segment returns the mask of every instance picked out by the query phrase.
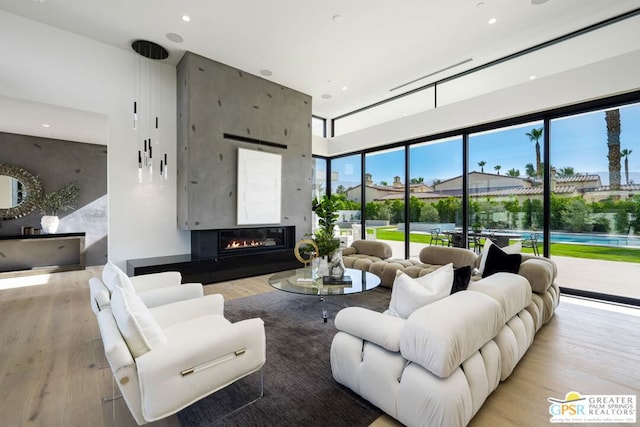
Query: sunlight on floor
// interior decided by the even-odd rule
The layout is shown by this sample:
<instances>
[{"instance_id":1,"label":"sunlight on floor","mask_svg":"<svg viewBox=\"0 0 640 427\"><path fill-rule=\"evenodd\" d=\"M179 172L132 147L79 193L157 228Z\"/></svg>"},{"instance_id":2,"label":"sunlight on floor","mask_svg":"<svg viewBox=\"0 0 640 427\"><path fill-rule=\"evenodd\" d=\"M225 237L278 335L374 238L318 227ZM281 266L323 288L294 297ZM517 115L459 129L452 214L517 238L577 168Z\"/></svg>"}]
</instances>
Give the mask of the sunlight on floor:
<instances>
[{"instance_id":1,"label":"sunlight on floor","mask_svg":"<svg viewBox=\"0 0 640 427\"><path fill-rule=\"evenodd\" d=\"M636 307L613 303L599 301L571 296L561 295L560 304L567 303L603 310L639 317L640 317L640 307Z\"/></svg>"},{"instance_id":2,"label":"sunlight on floor","mask_svg":"<svg viewBox=\"0 0 640 427\"><path fill-rule=\"evenodd\" d=\"M34 286L45 285L49 283L51 278L51 274L40 274L42 275L37 275L17 277L8 278L4 279L0 279L0 290L17 288L21 287Z\"/></svg>"}]
</instances>

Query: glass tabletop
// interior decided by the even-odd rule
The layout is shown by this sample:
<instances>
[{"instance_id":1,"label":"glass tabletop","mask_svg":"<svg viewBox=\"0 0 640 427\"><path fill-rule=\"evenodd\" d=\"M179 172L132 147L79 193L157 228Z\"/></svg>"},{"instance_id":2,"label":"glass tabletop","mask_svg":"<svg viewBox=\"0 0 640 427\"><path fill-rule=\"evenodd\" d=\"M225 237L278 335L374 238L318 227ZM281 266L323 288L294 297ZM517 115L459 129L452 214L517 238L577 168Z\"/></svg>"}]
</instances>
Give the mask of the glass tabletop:
<instances>
[{"instance_id":1,"label":"glass tabletop","mask_svg":"<svg viewBox=\"0 0 640 427\"><path fill-rule=\"evenodd\" d=\"M346 284L323 284L323 278L316 274L315 269L309 268L301 268L299 269L286 271L275 274L268 279L269 284L273 287L280 290L299 294L318 295L342 295L359 293L376 288L380 283L380 279L375 275L371 273L354 269L347 268L344 275L346 279L350 279L352 283Z\"/></svg>"}]
</instances>

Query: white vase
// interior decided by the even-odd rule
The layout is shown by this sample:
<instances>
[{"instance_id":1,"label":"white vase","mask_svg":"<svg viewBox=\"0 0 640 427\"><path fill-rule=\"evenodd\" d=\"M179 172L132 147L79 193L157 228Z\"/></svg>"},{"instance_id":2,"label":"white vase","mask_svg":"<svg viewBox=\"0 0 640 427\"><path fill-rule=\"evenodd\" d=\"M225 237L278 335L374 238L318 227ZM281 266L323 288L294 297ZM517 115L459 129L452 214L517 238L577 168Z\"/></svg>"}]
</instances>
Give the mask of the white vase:
<instances>
[{"instance_id":1,"label":"white vase","mask_svg":"<svg viewBox=\"0 0 640 427\"><path fill-rule=\"evenodd\" d=\"M43 231L47 234L52 234L56 233L59 225L59 220L58 216L46 215L41 218L41 226Z\"/></svg>"}]
</instances>

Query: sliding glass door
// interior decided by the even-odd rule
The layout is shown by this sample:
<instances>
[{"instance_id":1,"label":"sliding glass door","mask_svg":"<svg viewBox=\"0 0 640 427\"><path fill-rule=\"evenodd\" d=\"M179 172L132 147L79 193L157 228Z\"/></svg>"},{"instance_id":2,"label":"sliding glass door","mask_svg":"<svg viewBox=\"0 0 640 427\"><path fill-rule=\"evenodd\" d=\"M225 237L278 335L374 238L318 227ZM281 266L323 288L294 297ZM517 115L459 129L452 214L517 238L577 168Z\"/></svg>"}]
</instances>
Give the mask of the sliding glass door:
<instances>
[{"instance_id":1,"label":"sliding glass door","mask_svg":"<svg viewBox=\"0 0 640 427\"><path fill-rule=\"evenodd\" d=\"M404 234L405 224L405 147L381 151L365 154L366 171L365 176L365 191L366 209L365 238L371 240L384 240L392 247L394 258L405 258Z\"/></svg>"},{"instance_id":2,"label":"sliding glass door","mask_svg":"<svg viewBox=\"0 0 640 427\"><path fill-rule=\"evenodd\" d=\"M560 286L578 291L594 292L632 298L640 298L640 103L552 120L550 124L551 187L550 256L558 265Z\"/></svg>"},{"instance_id":3,"label":"sliding glass door","mask_svg":"<svg viewBox=\"0 0 640 427\"><path fill-rule=\"evenodd\" d=\"M429 245L448 245L454 243L455 238L462 226L462 182L461 178L463 169L462 144L462 138L458 136L453 138L428 142L410 146L410 232L410 257L417 259L422 248Z\"/></svg>"},{"instance_id":4,"label":"sliding glass door","mask_svg":"<svg viewBox=\"0 0 640 427\"><path fill-rule=\"evenodd\" d=\"M516 241L522 241L525 247L523 252L536 252L542 249L543 213L544 127L541 121L469 135L468 200L469 247L479 252L487 239L491 239L501 246L506 246Z\"/></svg>"}]
</instances>

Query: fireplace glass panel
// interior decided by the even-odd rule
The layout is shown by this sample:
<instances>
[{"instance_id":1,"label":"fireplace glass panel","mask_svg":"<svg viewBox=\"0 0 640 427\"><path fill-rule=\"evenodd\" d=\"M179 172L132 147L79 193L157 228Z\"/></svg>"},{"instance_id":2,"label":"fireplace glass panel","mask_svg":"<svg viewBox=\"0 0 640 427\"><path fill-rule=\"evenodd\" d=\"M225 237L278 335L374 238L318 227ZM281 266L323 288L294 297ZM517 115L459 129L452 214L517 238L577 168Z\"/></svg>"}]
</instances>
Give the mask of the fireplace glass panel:
<instances>
[{"instance_id":1,"label":"fireplace glass panel","mask_svg":"<svg viewBox=\"0 0 640 427\"><path fill-rule=\"evenodd\" d=\"M219 254L228 254L248 251L278 249L286 247L286 231L284 227L272 227L270 228L250 228L223 230L219 230Z\"/></svg>"}]
</instances>

